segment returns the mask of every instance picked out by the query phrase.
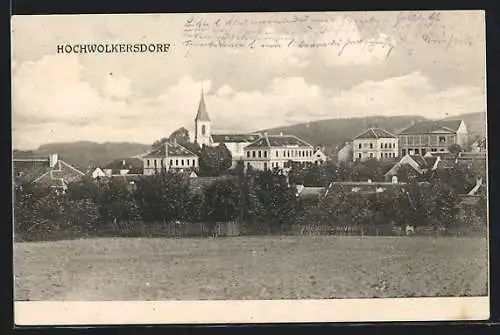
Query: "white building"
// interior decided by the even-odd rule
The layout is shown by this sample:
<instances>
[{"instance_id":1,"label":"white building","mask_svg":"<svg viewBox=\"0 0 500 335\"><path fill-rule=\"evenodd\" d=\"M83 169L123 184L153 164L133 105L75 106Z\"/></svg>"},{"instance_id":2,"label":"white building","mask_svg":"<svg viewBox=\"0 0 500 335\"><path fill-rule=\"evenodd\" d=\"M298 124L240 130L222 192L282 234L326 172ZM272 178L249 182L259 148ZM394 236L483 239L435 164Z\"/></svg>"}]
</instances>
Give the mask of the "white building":
<instances>
[{"instance_id":1,"label":"white building","mask_svg":"<svg viewBox=\"0 0 500 335\"><path fill-rule=\"evenodd\" d=\"M316 157L314 156L315 150L312 145L292 135L270 135L264 134L264 135L244 148L244 162L246 168L251 167L255 169L262 170L277 168L287 168L290 161L305 164L314 164Z\"/></svg>"},{"instance_id":2,"label":"white building","mask_svg":"<svg viewBox=\"0 0 500 335\"><path fill-rule=\"evenodd\" d=\"M199 167L199 158L197 155L178 143L172 143L166 142L142 157L143 163L144 175L153 175L157 171L174 169L182 171L191 169L195 169Z\"/></svg>"},{"instance_id":3,"label":"white building","mask_svg":"<svg viewBox=\"0 0 500 335\"><path fill-rule=\"evenodd\" d=\"M369 128L369 129L360 134L353 139L353 160L376 159L385 159L398 157L398 140L396 136L385 130L380 128Z\"/></svg>"}]
</instances>

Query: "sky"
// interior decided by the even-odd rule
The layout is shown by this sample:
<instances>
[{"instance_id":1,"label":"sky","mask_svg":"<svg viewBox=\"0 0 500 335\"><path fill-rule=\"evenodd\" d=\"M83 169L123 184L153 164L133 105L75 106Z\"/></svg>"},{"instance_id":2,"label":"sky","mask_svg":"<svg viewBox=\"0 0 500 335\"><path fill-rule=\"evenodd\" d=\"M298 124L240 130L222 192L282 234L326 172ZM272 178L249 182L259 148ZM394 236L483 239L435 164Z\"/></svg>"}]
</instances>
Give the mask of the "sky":
<instances>
[{"instance_id":1,"label":"sky","mask_svg":"<svg viewBox=\"0 0 500 335\"><path fill-rule=\"evenodd\" d=\"M214 132L237 133L324 119L370 116L414 115L435 118L485 111L485 38L484 13L480 11L458 12L377 12L174 14L13 16L12 23L12 146L17 149L34 149L45 143L78 141L111 142L136 142L149 144L183 126L192 131L202 88ZM57 53L57 45L84 43L171 43L168 53L104 54L100 53L72 54ZM228 44L244 41L244 46L236 48L212 48L200 44L221 39ZM201 27L196 38L186 31L186 27ZM247 47L250 40L255 40L252 48Z\"/></svg>"}]
</instances>

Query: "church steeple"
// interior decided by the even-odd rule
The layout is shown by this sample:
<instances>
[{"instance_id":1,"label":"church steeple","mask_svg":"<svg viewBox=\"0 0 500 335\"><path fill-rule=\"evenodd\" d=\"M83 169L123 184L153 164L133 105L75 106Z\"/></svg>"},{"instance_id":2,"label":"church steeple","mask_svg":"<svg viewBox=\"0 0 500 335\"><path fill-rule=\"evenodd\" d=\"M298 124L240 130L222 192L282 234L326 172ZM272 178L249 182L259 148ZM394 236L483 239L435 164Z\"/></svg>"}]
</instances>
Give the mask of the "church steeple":
<instances>
[{"instance_id":1,"label":"church steeple","mask_svg":"<svg viewBox=\"0 0 500 335\"><path fill-rule=\"evenodd\" d=\"M211 140L210 118L207 112L206 106L205 102L203 89L202 88L200 100L196 117L195 118L195 143L198 143L202 148L204 144L205 145L210 145L212 141Z\"/></svg>"},{"instance_id":2,"label":"church steeple","mask_svg":"<svg viewBox=\"0 0 500 335\"><path fill-rule=\"evenodd\" d=\"M211 121L207 112L204 98L204 93L202 88L197 114L195 120L196 121L210 122Z\"/></svg>"}]
</instances>

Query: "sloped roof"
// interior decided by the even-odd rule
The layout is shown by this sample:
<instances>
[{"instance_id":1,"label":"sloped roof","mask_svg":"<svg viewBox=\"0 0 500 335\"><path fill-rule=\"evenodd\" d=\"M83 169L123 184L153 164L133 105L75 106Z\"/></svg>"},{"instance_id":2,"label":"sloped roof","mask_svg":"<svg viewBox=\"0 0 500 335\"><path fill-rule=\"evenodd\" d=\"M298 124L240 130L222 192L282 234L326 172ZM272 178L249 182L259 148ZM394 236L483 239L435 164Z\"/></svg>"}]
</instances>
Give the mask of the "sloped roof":
<instances>
[{"instance_id":1,"label":"sloped roof","mask_svg":"<svg viewBox=\"0 0 500 335\"><path fill-rule=\"evenodd\" d=\"M226 143L228 142L233 143L237 143L252 142L260 138L260 134L256 133L254 134L213 134L212 137L214 143Z\"/></svg>"},{"instance_id":2,"label":"sloped roof","mask_svg":"<svg viewBox=\"0 0 500 335\"><path fill-rule=\"evenodd\" d=\"M79 170L67 163L61 160L58 160L55 166L51 169L34 180L33 179L33 184L34 183L48 187L63 187L67 184L71 182L75 181L86 175L83 172Z\"/></svg>"},{"instance_id":3,"label":"sloped roof","mask_svg":"<svg viewBox=\"0 0 500 335\"><path fill-rule=\"evenodd\" d=\"M210 121L209 115L208 114L206 110L205 100L204 99L204 95L202 91L197 113L197 114L195 118L196 121Z\"/></svg>"},{"instance_id":4,"label":"sloped roof","mask_svg":"<svg viewBox=\"0 0 500 335\"><path fill-rule=\"evenodd\" d=\"M439 120L437 121L424 121L418 122L406 128L400 132L400 135L425 134L429 134L437 131L444 130L448 130L452 132L456 132L460 126L463 120Z\"/></svg>"},{"instance_id":5,"label":"sloped roof","mask_svg":"<svg viewBox=\"0 0 500 335\"><path fill-rule=\"evenodd\" d=\"M166 146L168 146L168 157L172 156L185 157L192 157L197 155L186 148L184 146L177 143L171 143L167 142L167 143L161 145L154 149L142 158L163 158L167 157L166 152Z\"/></svg>"},{"instance_id":6,"label":"sloped roof","mask_svg":"<svg viewBox=\"0 0 500 335\"><path fill-rule=\"evenodd\" d=\"M138 174L142 173L143 169L143 162L141 159L135 158L123 158L121 159L117 159L113 161L106 165L103 169L110 169L113 171L118 171L118 172L123 169L128 169L130 174Z\"/></svg>"},{"instance_id":7,"label":"sloped roof","mask_svg":"<svg viewBox=\"0 0 500 335\"><path fill-rule=\"evenodd\" d=\"M293 135L269 135L265 134L265 135L261 137L257 140L245 147L248 148L252 148L275 147L280 147L295 146L302 147L313 148L313 146L306 142Z\"/></svg>"},{"instance_id":8,"label":"sloped roof","mask_svg":"<svg viewBox=\"0 0 500 335\"><path fill-rule=\"evenodd\" d=\"M381 128L370 128L365 131L354 138L355 139L368 139L387 138L396 138L396 136L385 130Z\"/></svg>"}]
</instances>

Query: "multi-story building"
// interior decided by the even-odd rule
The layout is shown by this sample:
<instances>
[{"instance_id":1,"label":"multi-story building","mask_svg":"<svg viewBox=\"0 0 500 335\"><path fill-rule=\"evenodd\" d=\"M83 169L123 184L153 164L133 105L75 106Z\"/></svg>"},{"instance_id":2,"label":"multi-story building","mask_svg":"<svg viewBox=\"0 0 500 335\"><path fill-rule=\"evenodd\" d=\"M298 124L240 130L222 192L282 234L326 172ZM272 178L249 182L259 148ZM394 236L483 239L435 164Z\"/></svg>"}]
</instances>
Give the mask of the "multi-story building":
<instances>
[{"instance_id":1,"label":"multi-story building","mask_svg":"<svg viewBox=\"0 0 500 335\"><path fill-rule=\"evenodd\" d=\"M260 170L289 167L289 162L293 162L301 164L314 164L316 157L314 156L315 150L314 146L292 135L271 135L265 134L258 139L244 148L244 162L246 168L251 167Z\"/></svg>"},{"instance_id":2,"label":"multi-story building","mask_svg":"<svg viewBox=\"0 0 500 335\"><path fill-rule=\"evenodd\" d=\"M448 152L449 145L457 144L463 147L468 143L468 133L467 128L463 120L443 120L441 121L424 121L416 123L405 129L398 134L399 142L400 155L405 156L406 154L415 155L424 155L428 152Z\"/></svg>"},{"instance_id":3,"label":"multi-story building","mask_svg":"<svg viewBox=\"0 0 500 335\"><path fill-rule=\"evenodd\" d=\"M398 157L398 141L396 136L385 130L380 128L369 128L369 129L360 134L353 139L353 160L376 159L382 159Z\"/></svg>"},{"instance_id":4,"label":"multi-story building","mask_svg":"<svg viewBox=\"0 0 500 335\"><path fill-rule=\"evenodd\" d=\"M199 166L199 157L197 155L178 143L174 143L166 142L142 157L143 163L143 171L144 175L152 175L163 170L167 171L171 169L184 170L197 169Z\"/></svg>"}]
</instances>

